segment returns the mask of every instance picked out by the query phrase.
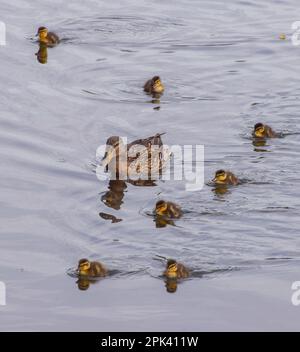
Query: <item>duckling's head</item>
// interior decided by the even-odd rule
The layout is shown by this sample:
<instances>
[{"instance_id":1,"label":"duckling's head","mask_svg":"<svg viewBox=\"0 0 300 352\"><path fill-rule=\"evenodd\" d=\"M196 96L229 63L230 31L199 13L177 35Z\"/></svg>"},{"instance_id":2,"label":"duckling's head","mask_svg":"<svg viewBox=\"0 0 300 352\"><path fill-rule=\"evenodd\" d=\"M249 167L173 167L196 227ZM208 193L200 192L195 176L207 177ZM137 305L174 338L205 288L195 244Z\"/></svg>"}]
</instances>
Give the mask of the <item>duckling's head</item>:
<instances>
[{"instance_id":1,"label":"duckling's head","mask_svg":"<svg viewBox=\"0 0 300 352\"><path fill-rule=\"evenodd\" d=\"M227 175L226 171L222 169L218 170L217 170L215 174L215 177L213 181L216 183L222 184L223 183L226 181Z\"/></svg>"},{"instance_id":2,"label":"duckling's head","mask_svg":"<svg viewBox=\"0 0 300 352\"><path fill-rule=\"evenodd\" d=\"M109 164L113 158L117 156L119 154L121 147L125 147L124 146L122 139L118 136L112 136L108 138L106 144L106 148L104 156L101 163L103 167Z\"/></svg>"},{"instance_id":3,"label":"duckling's head","mask_svg":"<svg viewBox=\"0 0 300 352\"><path fill-rule=\"evenodd\" d=\"M156 215L162 216L165 215L166 210L167 212L168 204L163 200L161 200L157 202L155 207L155 211Z\"/></svg>"},{"instance_id":4,"label":"duckling's head","mask_svg":"<svg viewBox=\"0 0 300 352\"><path fill-rule=\"evenodd\" d=\"M153 91L156 93L162 93L164 90L164 85L163 85L159 76L154 76L152 79Z\"/></svg>"},{"instance_id":5,"label":"duckling's head","mask_svg":"<svg viewBox=\"0 0 300 352\"><path fill-rule=\"evenodd\" d=\"M48 29L47 28L42 26L43 27L39 27L38 30L37 35L38 35L40 40L43 41L46 39L48 33Z\"/></svg>"},{"instance_id":6,"label":"duckling's head","mask_svg":"<svg viewBox=\"0 0 300 352\"><path fill-rule=\"evenodd\" d=\"M89 260L85 258L81 259L80 259L78 263L78 270L77 268L79 275L86 275L88 271L89 270L91 265Z\"/></svg>"},{"instance_id":7,"label":"duckling's head","mask_svg":"<svg viewBox=\"0 0 300 352\"><path fill-rule=\"evenodd\" d=\"M177 271L178 269L176 260L170 259L167 261L167 265L166 276L169 278L177 278Z\"/></svg>"},{"instance_id":8,"label":"duckling's head","mask_svg":"<svg viewBox=\"0 0 300 352\"><path fill-rule=\"evenodd\" d=\"M255 137L261 138L264 137L265 127L262 123L257 123L256 125L255 123L254 129L254 133Z\"/></svg>"}]
</instances>

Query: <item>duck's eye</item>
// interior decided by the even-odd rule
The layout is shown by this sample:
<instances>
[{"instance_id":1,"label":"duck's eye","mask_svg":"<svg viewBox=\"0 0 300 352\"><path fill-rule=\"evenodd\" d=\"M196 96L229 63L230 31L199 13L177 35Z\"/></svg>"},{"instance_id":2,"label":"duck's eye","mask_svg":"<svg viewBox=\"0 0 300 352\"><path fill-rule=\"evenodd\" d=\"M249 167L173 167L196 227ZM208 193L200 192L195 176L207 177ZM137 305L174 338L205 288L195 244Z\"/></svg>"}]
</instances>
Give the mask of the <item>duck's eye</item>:
<instances>
[{"instance_id":1,"label":"duck's eye","mask_svg":"<svg viewBox=\"0 0 300 352\"><path fill-rule=\"evenodd\" d=\"M156 80L155 83L156 84L160 84L161 83L160 80Z\"/></svg>"}]
</instances>

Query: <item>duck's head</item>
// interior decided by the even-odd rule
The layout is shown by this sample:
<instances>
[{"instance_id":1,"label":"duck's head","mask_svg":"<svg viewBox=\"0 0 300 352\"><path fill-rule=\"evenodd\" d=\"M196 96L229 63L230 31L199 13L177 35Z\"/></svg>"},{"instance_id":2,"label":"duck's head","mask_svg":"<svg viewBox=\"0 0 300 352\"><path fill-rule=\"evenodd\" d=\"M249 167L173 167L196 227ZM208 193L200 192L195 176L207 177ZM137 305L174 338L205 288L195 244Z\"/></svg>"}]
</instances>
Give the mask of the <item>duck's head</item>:
<instances>
[{"instance_id":1,"label":"duck's head","mask_svg":"<svg viewBox=\"0 0 300 352\"><path fill-rule=\"evenodd\" d=\"M154 76L152 79L152 83L153 91L156 93L162 93L164 90L164 86L159 76Z\"/></svg>"},{"instance_id":2,"label":"duck's head","mask_svg":"<svg viewBox=\"0 0 300 352\"><path fill-rule=\"evenodd\" d=\"M120 152L121 147L125 147L124 146L122 139L118 136L112 136L108 138L106 144L106 148L104 156L101 163L104 167L110 163L113 158L114 158L121 153Z\"/></svg>"},{"instance_id":3,"label":"duck's head","mask_svg":"<svg viewBox=\"0 0 300 352\"><path fill-rule=\"evenodd\" d=\"M214 177L213 182L217 183L218 184L222 184L226 181L227 177L227 174L225 170L221 169L219 170L217 170L215 174L215 179Z\"/></svg>"},{"instance_id":4,"label":"duck's head","mask_svg":"<svg viewBox=\"0 0 300 352\"><path fill-rule=\"evenodd\" d=\"M48 33L48 29L47 28L42 26L43 27L39 27L37 33L37 34L39 37L40 41L44 41L46 38Z\"/></svg>"},{"instance_id":5,"label":"duck's head","mask_svg":"<svg viewBox=\"0 0 300 352\"><path fill-rule=\"evenodd\" d=\"M91 264L89 260L85 258L81 259L80 259L78 263L78 268L77 268L79 275L86 275L88 271L90 268Z\"/></svg>"},{"instance_id":6,"label":"duck's head","mask_svg":"<svg viewBox=\"0 0 300 352\"><path fill-rule=\"evenodd\" d=\"M254 130L254 136L260 138L264 137L265 127L262 123L257 123L256 125L255 123Z\"/></svg>"},{"instance_id":7,"label":"duck's head","mask_svg":"<svg viewBox=\"0 0 300 352\"><path fill-rule=\"evenodd\" d=\"M163 200L161 200L157 202L155 207L155 211L156 215L163 216L165 213L168 207L167 203Z\"/></svg>"},{"instance_id":8,"label":"duck's head","mask_svg":"<svg viewBox=\"0 0 300 352\"><path fill-rule=\"evenodd\" d=\"M178 269L176 260L170 259L167 261L167 265L166 276L169 278L177 278L177 271Z\"/></svg>"}]
</instances>

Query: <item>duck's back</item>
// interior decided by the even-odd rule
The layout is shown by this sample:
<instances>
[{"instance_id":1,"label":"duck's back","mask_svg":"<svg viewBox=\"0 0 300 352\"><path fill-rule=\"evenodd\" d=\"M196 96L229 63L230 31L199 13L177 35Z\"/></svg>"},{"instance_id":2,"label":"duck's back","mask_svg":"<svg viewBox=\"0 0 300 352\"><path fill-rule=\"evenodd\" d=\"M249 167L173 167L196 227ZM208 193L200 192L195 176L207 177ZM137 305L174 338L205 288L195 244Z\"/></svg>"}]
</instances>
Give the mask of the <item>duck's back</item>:
<instances>
[{"instance_id":1,"label":"duck's back","mask_svg":"<svg viewBox=\"0 0 300 352\"><path fill-rule=\"evenodd\" d=\"M228 173L229 184L236 185L240 184L239 183L239 180L233 173L229 172Z\"/></svg>"},{"instance_id":2,"label":"duck's back","mask_svg":"<svg viewBox=\"0 0 300 352\"><path fill-rule=\"evenodd\" d=\"M47 38L50 44L58 44L59 42L60 41L58 36L54 33L53 32L49 32L47 36Z\"/></svg>"},{"instance_id":3,"label":"duck's back","mask_svg":"<svg viewBox=\"0 0 300 352\"><path fill-rule=\"evenodd\" d=\"M153 83L152 79L148 80L144 85L144 91L150 93L152 92L152 87Z\"/></svg>"},{"instance_id":4,"label":"duck's back","mask_svg":"<svg viewBox=\"0 0 300 352\"><path fill-rule=\"evenodd\" d=\"M98 276L98 277L102 276L106 276L107 272L106 268L100 263L96 262L92 262L91 265L91 275L94 276Z\"/></svg>"},{"instance_id":5,"label":"duck's back","mask_svg":"<svg viewBox=\"0 0 300 352\"><path fill-rule=\"evenodd\" d=\"M189 270L182 264L178 263L178 270L177 268L178 274L178 278L185 278L189 277Z\"/></svg>"},{"instance_id":6,"label":"duck's back","mask_svg":"<svg viewBox=\"0 0 300 352\"><path fill-rule=\"evenodd\" d=\"M266 125L265 128L267 137L272 138L273 138L277 136L276 132L269 126Z\"/></svg>"}]
</instances>

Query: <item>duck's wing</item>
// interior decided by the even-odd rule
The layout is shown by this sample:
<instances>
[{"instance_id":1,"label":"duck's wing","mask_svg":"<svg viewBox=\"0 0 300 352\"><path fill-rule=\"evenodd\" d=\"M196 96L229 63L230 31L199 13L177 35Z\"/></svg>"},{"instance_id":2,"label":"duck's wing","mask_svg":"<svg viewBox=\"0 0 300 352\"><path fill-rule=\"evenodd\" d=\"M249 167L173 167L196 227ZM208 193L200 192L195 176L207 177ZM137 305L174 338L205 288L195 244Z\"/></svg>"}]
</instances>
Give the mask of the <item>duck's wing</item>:
<instances>
[{"instance_id":1,"label":"duck's wing","mask_svg":"<svg viewBox=\"0 0 300 352\"><path fill-rule=\"evenodd\" d=\"M139 139L132 142L127 145L127 147L128 149L134 145L142 145L146 147L150 147L151 145L155 145L162 146L163 144L161 137L161 136L165 134L166 133L157 133L156 135L143 139Z\"/></svg>"},{"instance_id":2,"label":"duck's wing","mask_svg":"<svg viewBox=\"0 0 300 352\"><path fill-rule=\"evenodd\" d=\"M129 163L128 168L129 175L135 175L138 179L149 180L153 181L159 179L163 172L166 168L169 162L171 154L169 148L163 145L153 149L152 148L151 153L149 148L145 148L134 157L128 159Z\"/></svg>"}]
</instances>

